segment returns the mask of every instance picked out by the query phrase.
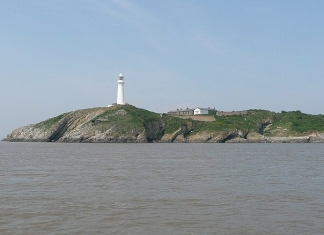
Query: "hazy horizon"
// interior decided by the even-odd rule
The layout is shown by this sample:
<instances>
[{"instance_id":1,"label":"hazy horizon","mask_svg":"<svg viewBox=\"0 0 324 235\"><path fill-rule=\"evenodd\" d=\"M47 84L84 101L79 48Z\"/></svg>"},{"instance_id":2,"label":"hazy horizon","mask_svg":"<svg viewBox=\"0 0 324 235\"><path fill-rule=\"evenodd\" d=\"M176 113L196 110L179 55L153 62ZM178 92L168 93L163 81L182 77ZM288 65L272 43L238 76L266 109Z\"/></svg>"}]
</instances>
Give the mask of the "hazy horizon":
<instances>
[{"instance_id":1,"label":"hazy horizon","mask_svg":"<svg viewBox=\"0 0 324 235\"><path fill-rule=\"evenodd\" d=\"M63 113L85 108L103 107L116 102L118 73L123 73L125 80L125 101L129 104L156 112L165 112L179 108L212 107L224 111L262 109L278 112L299 110L311 114L323 114L324 86L324 32L322 28L324 21L324 2L319 0L309 1L258 1L254 0L244 1L185 0L173 1L103 0L93 1L83 0L77 1L5 0L0 2L0 65L1 90L0 95L1 114L0 135L1 139L16 128L45 120Z\"/></svg>"}]
</instances>

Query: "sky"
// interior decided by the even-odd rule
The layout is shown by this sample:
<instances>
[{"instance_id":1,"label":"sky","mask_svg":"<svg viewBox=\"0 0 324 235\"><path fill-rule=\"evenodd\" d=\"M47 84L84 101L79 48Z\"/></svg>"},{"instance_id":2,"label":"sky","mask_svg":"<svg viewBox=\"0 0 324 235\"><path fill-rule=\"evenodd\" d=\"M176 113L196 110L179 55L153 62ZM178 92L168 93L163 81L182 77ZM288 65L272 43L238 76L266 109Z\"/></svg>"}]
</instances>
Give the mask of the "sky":
<instances>
[{"instance_id":1,"label":"sky","mask_svg":"<svg viewBox=\"0 0 324 235\"><path fill-rule=\"evenodd\" d=\"M264 109L277 112L299 110L305 113L316 114L324 114L324 1L320 0L230 0L166 0L160 1L142 0L0 0L0 139L18 127L39 122L66 112L93 107L103 107L116 102L118 73L123 73L125 81L125 101L130 104L156 112L166 112L179 108L211 107L224 111L255 109Z\"/></svg>"}]
</instances>

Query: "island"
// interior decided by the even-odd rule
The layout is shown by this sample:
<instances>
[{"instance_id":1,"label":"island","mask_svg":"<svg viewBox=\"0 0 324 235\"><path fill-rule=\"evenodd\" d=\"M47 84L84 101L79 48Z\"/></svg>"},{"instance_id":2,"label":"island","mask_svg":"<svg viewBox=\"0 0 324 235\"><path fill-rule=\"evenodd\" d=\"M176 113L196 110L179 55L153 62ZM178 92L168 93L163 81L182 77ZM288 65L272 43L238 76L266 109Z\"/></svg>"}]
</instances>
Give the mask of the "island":
<instances>
[{"instance_id":1,"label":"island","mask_svg":"<svg viewBox=\"0 0 324 235\"><path fill-rule=\"evenodd\" d=\"M324 143L324 115L314 115L302 113L301 111L291 111L273 112L265 110L259 110L253 109L242 112L238 112L231 115L220 115L216 111L206 114L191 116L178 116L162 113L156 113L127 104L121 105L116 105L108 107L103 107L84 109L65 113L36 124L32 124L18 128L4 138L3 141L33 142L107 143Z\"/></svg>"}]
</instances>

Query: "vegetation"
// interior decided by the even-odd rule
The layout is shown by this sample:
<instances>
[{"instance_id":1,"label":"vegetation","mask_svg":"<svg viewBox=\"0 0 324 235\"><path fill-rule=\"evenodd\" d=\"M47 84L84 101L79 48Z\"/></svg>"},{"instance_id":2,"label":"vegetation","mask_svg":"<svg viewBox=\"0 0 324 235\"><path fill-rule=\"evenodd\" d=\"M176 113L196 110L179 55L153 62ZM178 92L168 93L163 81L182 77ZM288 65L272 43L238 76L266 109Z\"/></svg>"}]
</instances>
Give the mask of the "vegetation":
<instances>
[{"instance_id":1,"label":"vegetation","mask_svg":"<svg viewBox=\"0 0 324 235\"><path fill-rule=\"evenodd\" d=\"M95 126L99 130L104 131L113 128L120 134L132 132L139 133L148 126L157 124L163 126L164 134L171 134L180 129L193 129L193 133L204 132L217 132L224 131L243 130L249 132L258 132L267 136L275 136L308 134L314 132L324 132L324 115L312 115L303 113L299 111L283 111L279 113L272 112L265 110L249 110L247 114L228 116L217 116L215 112L211 114L215 117L215 121L209 122L198 121L190 119L181 119L177 117L168 115L163 115L129 105L118 105L110 108L101 108L105 111L93 120L90 124ZM48 129L61 120L67 114L63 114L36 124L36 127L40 127ZM84 110L85 113L90 110Z\"/></svg>"},{"instance_id":2,"label":"vegetation","mask_svg":"<svg viewBox=\"0 0 324 235\"><path fill-rule=\"evenodd\" d=\"M283 126L289 128L289 130L293 133L307 133L317 131L321 132L324 131L324 115L312 115L303 113L300 111L294 111L290 112L283 112L275 117L274 120L274 125L277 126Z\"/></svg>"},{"instance_id":3,"label":"vegetation","mask_svg":"<svg viewBox=\"0 0 324 235\"><path fill-rule=\"evenodd\" d=\"M186 120L181 119L176 117L170 116L164 116L162 119L165 124L166 124L166 128L165 132L166 134L170 134L173 133L181 128L186 125Z\"/></svg>"},{"instance_id":4,"label":"vegetation","mask_svg":"<svg viewBox=\"0 0 324 235\"><path fill-rule=\"evenodd\" d=\"M119 105L108 109L103 113L96 118L96 120L103 120L96 126L102 130L106 130L112 127L118 128L118 133L125 133L130 131L138 132L149 123L156 123L160 122L163 126L165 134L171 134L185 126L187 126L188 120L184 120L179 118L167 115L162 115L143 109L137 108L133 106L129 105Z\"/></svg>"},{"instance_id":5,"label":"vegetation","mask_svg":"<svg viewBox=\"0 0 324 235\"><path fill-rule=\"evenodd\" d=\"M63 114L59 115L55 117L51 118L37 124L36 123L36 127L42 127L46 129L50 129L53 125L60 121L65 115L66 114Z\"/></svg>"},{"instance_id":6,"label":"vegetation","mask_svg":"<svg viewBox=\"0 0 324 235\"><path fill-rule=\"evenodd\" d=\"M141 125L144 121L153 120L158 120L160 116L156 113L143 109L137 108L131 105L119 105L112 108L108 108L105 112L98 116L96 119L106 119L110 122L118 122L125 121L127 122L123 122L123 124L133 126ZM124 112L125 110L125 114L124 116Z\"/></svg>"},{"instance_id":7,"label":"vegetation","mask_svg":"<svg viewBox=\"0 0 324 235\"><path fill-rule=\"evenodd\" d=\"M139 134L143 128L145 124L151 121L156 121L160 119L160 115L156 113L143 109L137 108L131 105L119 105L109 108L104 112L100 115L95 118L95 120L100 120L100 122L94 125L100 130L103 131L112 128L116 129L121 134L125 134L129 132L137 133Z\"/></svg>"},{"instance_id":8,"label":"vegetation","mask_svg":"<svg viewBox=\"0 0 324 235\"><path fill-rule=\"evenodd\" d=\"M208 132L222 131L239 129L240 130L247 130L251 132L261 132L261 128L262 124L266 123L267 127L265 130L264 134L270 136L280 135L279 131L287 135L294 135L307 134L313 132L324 132L324 115L315 115L305 114L299 111L289 111L291 112L283 111L280 113L271 112L266 110L249 110L247 114L243 115L223 116L218 116L214 115L216 121L212 122L199 122L196 127L194 131L195 132L203 131Z\"/></svg>"},{"instance_id":9,"label":"vegetation","mask_svg":"<svg viewBox=\"0 0 324 235\"><path fill-rule=\"evenodd\" d=\"M165 125L165 133L170 134L191 123L194 133L201 132L213 132L233 130L245 130L251 132L261 132L261 127L265 122L267 127L263 134L271 136L278 135L280 131L288 135L306 134L312 132L320 132L324 131L324 115L313 115L301 113L300 111L282 111L281 113L277 113L265 110L259 110L253 109L248 111L247 114L242 115L224 116L217 116L216 113L211 114L215 117L215 121L209 122L195 121L191 119L181 119L174 116L166 115L160 116L159 114L142 109L140 109L130 105L125 105L121 106L116 106L115 108L109 109L99 116L97 119L104 118L108 118L107 124L110 123L122 123L122 127L128 129L138 129L138 127L143 127L144 123L151 121L155 121L162 120ZM116 115L117 110L125 110L128 115Z\"/></svg>"}]
</instances>

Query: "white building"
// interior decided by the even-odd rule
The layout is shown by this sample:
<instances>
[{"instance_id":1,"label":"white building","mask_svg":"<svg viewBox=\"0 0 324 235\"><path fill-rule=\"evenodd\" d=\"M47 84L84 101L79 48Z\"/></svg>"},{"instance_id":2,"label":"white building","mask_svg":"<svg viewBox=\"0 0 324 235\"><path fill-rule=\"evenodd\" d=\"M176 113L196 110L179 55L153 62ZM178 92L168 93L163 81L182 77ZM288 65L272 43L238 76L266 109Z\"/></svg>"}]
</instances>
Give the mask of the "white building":
<instances>
[{"instance_id":1,"label":"white building","mask_svg":"<svg viewBox=\"0 0 324 235\"><path fill-rule=\"evenodd\" d=\"M124 78L122 74L120 72L119 77L117 83L118 84L117 95L117 104L122 105L124 105L125 104L124 99Z\"/></svg>"},{"instance_id":2,"label":"white building","mask_svg":"<svg viewBox=\"0 0 324 235\"><path fill-rule=\"evenodd\" d=\"M184 109L180 108L182 109L172 110L168 112L169 115L180 116L190 116L194 114L194 109L190 109L188 108Z\"/></svg>"},{"instance_id":3,"label":"white building","mask_svg":"<svg viewBox=\"0 0 324 235\"><path fill-rule=\"evenodd\" d=\"M208 108L198 108L198 107L194 109L194 115L198 115L209 114L209 111L212 109Z\"/></svg>"}]
</instances>

